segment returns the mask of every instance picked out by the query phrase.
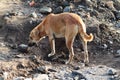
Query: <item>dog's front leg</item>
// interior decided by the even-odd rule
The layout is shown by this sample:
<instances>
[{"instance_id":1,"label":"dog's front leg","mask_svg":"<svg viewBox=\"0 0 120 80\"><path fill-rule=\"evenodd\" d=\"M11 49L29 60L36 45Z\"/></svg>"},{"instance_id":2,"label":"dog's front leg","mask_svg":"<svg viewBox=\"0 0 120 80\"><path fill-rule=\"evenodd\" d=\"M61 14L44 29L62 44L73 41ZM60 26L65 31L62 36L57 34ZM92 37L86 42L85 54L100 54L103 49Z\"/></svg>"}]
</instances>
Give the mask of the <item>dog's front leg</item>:
<instances>
[{"instance_id":1,"label":"dog's front leg","mask_svg":"<svg viewBox=\"0 0 120 80\"><path fill-rule=\"evenodd\" d=\"M51 49L51 53L47 55L49 56L47 57L50 57L54 55L55 55L55 40L53 36L51 36L53 37L49 36L49 40Z\"/></svg>"}]
</instances>

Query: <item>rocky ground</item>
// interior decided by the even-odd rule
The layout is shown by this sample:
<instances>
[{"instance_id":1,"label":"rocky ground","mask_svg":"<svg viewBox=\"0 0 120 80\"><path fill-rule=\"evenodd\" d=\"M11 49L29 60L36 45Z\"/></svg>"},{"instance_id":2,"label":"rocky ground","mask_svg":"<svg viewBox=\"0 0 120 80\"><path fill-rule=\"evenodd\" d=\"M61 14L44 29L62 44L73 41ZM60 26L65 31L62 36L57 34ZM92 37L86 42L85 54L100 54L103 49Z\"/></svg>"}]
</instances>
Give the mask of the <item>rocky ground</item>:
<instances>
[{"instance_id":1,"label":"rocky ground","mask_svg":"<svg viewBox=\"0 0 120 80\"><path fill-rule=\"evenodd\" d=\"M120 2L119 0L35 0L35 2L31 2L31 0L0 0L0 80L120 80L120 4L119 6ZM65 45L65 43L64 39L56 39L56 47L57 53L55 56L48 58L47 56L50 52L50 48L48 40L48 38L46 38L40 42L38 48L37 46L29 47L27 46L29 33L34 27L42 21L42 19L50 13L61 13L63 12L72 12L77 14L81 16L85 23L87 27L87 32L89 33L93 33L94 35L94 39L92 42L88 43L88 47L90 60L90 64L86 66L83 62L83 52L82 46L80 40L76 37L75 41L74 42L74 46L75 56L72 64L66 65L64 63L68 58L68 51Z\"/></svg>"}]
</instances>

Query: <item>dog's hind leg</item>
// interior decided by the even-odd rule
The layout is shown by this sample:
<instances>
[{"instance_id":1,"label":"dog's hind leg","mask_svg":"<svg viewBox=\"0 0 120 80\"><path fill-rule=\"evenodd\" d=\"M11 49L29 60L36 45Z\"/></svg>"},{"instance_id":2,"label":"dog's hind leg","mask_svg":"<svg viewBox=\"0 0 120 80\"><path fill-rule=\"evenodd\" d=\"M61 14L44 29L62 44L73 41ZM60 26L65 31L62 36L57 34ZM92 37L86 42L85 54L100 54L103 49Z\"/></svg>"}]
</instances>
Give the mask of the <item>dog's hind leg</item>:
<instances>
[{"instance_id":1,"label":"dog's hind leg","mask_svg":"<svg viewBox=\"0 0 120 80\"><path fill-rule=\"evenodd\" d=\"M71 28L67 29L66 32L65 36L66 44L67 47L69 51L69 60L65 63L68 64L72 61L74 56L73 43L75 38L77 34L77 27L76 29L75 25L69 25L67 26L72 27L72 31Z\"/></svg>"},{"instance_id":2,"label":"dog's hind leg","mask_svg":"<svg viewBox=\"0 0 120 80\"><path fill-rule=\"evenodd\" d=\"M81 37L82 41L81 39L84 51L84 61L87 65L89 62L89 58L87 46L87 41L82 38Z\"/></svg>"},{"instance_id":3,"label":"dog's hind leg","mask_svg":"<svg viewBox=\"0 0 120 80\"><path fill-rule=\"evenodd\" d=\"M66 45L69 51L69 60L65 63L68 64L72 61L74 56L74 52L73 47L74 37L70 38L66 38Z\"/></svg>"}]
</instances>

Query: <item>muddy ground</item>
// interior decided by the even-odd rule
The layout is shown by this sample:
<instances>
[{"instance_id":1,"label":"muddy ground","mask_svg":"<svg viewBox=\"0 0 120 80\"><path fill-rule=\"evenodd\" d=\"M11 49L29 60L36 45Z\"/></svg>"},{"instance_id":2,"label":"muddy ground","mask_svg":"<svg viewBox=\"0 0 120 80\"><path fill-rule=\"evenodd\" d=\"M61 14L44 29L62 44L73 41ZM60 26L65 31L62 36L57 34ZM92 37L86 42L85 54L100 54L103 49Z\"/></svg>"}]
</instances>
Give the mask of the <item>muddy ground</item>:
<instances>
[{"instance_id":1,"label":"muddy ground","mask_svg":"<svg viewBox=\"0 0 120 80\"><path fill-rule=\"evenodd\" d=\"M49 70L43 69L41 71L41 66L45 66L49 67L50 65L50 69L54 69L51 72L55 70L57 73L57 71L62 71L62 69L69 70L68 72L78 68L82 69L82 68L86 69L90 67L94 67L96 66L103 65L114 69L117 70L117 79L115 78L111 80L119 80L120 72L120 11L120 6L116 3L120 3L119 0L114 1L110 0L102 0L104 1L98 0L73 0L75 1L69 0L52 0L35 0L35 5L31 6L30 5L30 0L23 1L25 0L1 0L0 3L0 73L1 79L4 75L4 79L9 80L13 80L13 78L18 77L33 77L33 75L37 73L42 74L40 73L50 74L52 74L47 71ZM29 47L27 51L21 51L19 45L23 44L27 45L28 44L29 32L37 25L42 21L42 19L50 13L59 13L64 12L66 7L71 7L69 8L71 9L68 8L67 11L76 13L81 16L86 24L88 34L91 33L95 34L94 35L94 39L92 42L88 43L88 48L90 60L90 64L88 66L84 66L83 59L83 51L81 43L77 36L74 42L74 46L75 56L72 64L68 65L63 64L68 58L68 51L66 47L64 39L56 39L56 55L52 57L47 57L47 56L50 52L50 46L47 37L40 42L38 46ZM58 79L59 80L80 80L83 78L75 79L76 78L65 79L54 76L55 77L50 77L50 80ZM43 11L39 10L44 7L42 6L46 6L52 9L52 11L51 12L48 8L47 11ZM108 80L110 79L103 79L102 78L98 80ZM5 73L7 73L7 77L5 77ZM96 80L98 79L89 79L92 80ZM35 15L32 14L34 11ZM84 79L84 80L88 80L89 78L88 79ZM98 73L102 73L100 72L98 71ZM58 73L55 74L59 74L59 72ZM58 8L61 7L63 8Z\"/></svg>"}]
</instances>

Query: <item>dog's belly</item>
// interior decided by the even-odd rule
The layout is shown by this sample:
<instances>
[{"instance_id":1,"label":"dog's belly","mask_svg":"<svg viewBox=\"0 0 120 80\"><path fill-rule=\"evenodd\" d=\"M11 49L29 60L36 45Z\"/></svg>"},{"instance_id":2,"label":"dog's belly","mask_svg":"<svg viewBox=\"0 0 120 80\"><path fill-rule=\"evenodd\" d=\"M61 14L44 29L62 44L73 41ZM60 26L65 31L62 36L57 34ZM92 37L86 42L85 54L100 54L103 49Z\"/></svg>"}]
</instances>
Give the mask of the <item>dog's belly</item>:
<instances>
[{"instance_id":1,"label":"dog's belly","mask_svg":"<svg viewBox=\"0 0 120 80\"><path fill-rule=\"evenodd\" d=\"M60 33L62 34L55 34L53 35L57 38L63 38L64 37L64 33Z\"/></svg>"}]
</instances>

